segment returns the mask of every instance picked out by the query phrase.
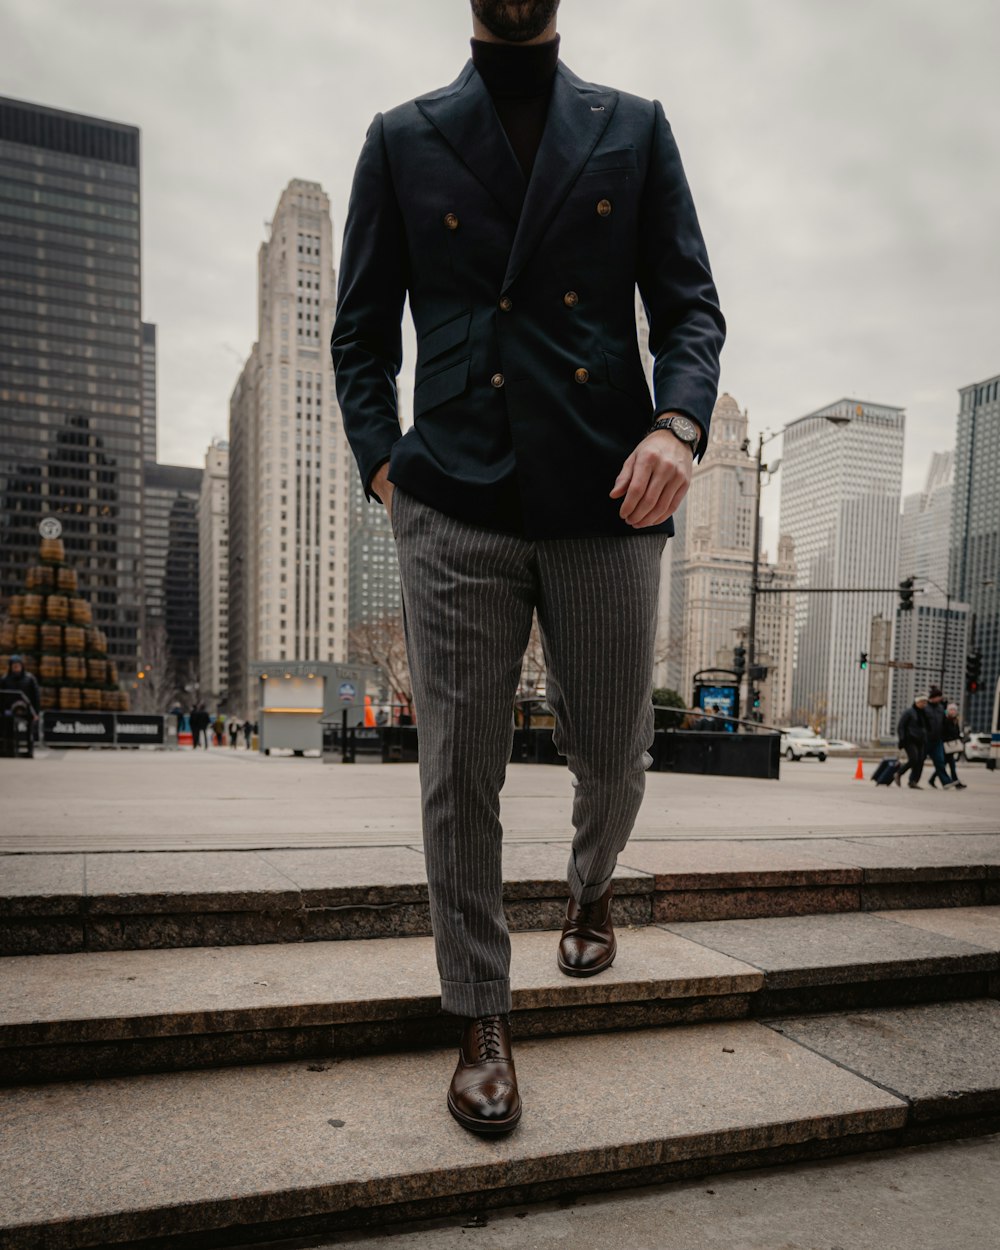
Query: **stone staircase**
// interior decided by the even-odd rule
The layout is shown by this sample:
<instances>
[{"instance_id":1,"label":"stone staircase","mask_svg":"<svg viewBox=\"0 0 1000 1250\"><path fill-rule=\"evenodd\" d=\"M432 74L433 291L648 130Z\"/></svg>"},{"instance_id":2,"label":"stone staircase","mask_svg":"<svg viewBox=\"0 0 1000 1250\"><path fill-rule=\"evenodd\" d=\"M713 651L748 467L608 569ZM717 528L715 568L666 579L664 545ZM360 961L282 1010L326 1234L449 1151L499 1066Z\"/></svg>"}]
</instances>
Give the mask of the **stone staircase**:
<instances>
[{"instance_id":1,"label":"stone staircase","mask_svg":"<svg viewBox=\"0 0 1000 1250\"><path fill-rule=\"evenodd\" d=\"M1000 831L996 834L631 843L616 873L617 963L594 980L568 980L555 967L555 946L565 900L563 844L517 845L505 854L505 896L512 927L515 1053L525 1111L520 1127L504 1140L474 1139L451 1120L443 1101L455 1058L456 1021L442 1014L418 849L2 856L0 866L0 1049L0 1247L222 1246L318 1235L350 1228L1000 1130Z\"/></svg>"}]
</instances>

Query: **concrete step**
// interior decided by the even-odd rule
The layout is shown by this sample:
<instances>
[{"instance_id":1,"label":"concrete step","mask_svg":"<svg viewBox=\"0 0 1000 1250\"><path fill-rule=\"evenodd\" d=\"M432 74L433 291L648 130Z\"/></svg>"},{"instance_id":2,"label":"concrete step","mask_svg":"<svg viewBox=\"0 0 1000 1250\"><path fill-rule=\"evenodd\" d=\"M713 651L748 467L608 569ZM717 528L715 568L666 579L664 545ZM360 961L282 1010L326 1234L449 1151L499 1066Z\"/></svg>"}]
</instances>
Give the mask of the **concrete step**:
<instances>
[{"instance_id":1,"label":"concrete step","mask_svg":"<svg viewBox=\"0 0 1000 1250\"><path fill-rule=\"evenodd\" d=\"M14 1088L4 1093L4 1146L0 1154L0 1244L8 1250L70 1250L96 1246L219 1247L281 1237L310 1237L344 1229L817 1158L988 1133L1000 1128L1000 1002L981 999L760 1020L723 1021L611 1034L523 1041L515 1052L525 1114L516 1132L499 1141L467 1135L445 1111L445 1093L455 1060L454 1048L314 1063L293 1062Z\"/></svg>"},{"instance_id":2,"label":"concrete step","mask_svg":"<svg viewBox=\"0 0 1000 1250\"><path fill-rule=\"evenodd\" d=\"M0 1083L34 1082L314 1057L328 1058L453 1043L456 1019L442 1012L432 938L391 939L11 957L0 961ZM1000 906L677 923L618 928L619 953L613 968L593 979L566 978L555 966L556 934L532 931L512 935L513 1030L518 1039L922 1001L972 998L1000 994Z\"/></svg>"},{"instance_id":3,"label":"concrete step","mask_svg":"<svg viewBox=\"0 0 1000 1250\"><path fill-rule=\"evenodd\" d=\"M0 954L9 955L362 939L431 934L426 876L419 846L292 850L0 855ZM964 834L632 841L621 855L615 878L618 923L644 924L1000 903L1000 825L995 833ZM564 913L569 842L507 844L504 849L505 906L511 931L559 929Z\"/></svg>"}]
</instances>

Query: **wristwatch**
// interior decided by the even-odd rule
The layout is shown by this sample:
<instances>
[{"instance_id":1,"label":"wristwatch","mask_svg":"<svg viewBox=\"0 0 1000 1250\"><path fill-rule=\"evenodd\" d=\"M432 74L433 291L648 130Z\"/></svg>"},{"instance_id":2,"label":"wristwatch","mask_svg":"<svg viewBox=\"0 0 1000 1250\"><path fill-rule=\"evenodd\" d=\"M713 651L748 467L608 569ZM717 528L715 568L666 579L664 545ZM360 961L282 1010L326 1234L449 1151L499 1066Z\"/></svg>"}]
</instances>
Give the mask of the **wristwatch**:
<instances>
[{"instance_id":1,"label":"wristwatch","mask_svg":"<svg viewBox=\"0 0 1000 1250\"><path fill-rule=\"evenodd\" d=\"M683 415L677 414L656 419L650 427L646 434L663 429L668 430L694 451L700 441L701 435L700 427L691 419Z\"/></svg>"}]
</instances>

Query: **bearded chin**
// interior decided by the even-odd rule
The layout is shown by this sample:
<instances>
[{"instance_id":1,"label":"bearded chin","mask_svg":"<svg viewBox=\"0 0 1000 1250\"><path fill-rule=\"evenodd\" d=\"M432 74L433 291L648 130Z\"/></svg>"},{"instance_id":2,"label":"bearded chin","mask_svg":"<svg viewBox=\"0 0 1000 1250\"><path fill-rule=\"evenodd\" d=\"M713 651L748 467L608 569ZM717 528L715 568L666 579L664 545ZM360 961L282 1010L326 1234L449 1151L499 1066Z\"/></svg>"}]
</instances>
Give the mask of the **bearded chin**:
<instances>
[{"instance_id":1,"label":"bearded chin","mask_svg":"<svg viewBox=\"0 0 1000 1250\"><path fill-rule=\"evenodd\" d=\"M473 13L495 37L512 42L525 42L535 38L543 32L555 15L559 5L559 0L536 0L535 4L523 0L472 0Z\"/></svg>"}]
</instances>

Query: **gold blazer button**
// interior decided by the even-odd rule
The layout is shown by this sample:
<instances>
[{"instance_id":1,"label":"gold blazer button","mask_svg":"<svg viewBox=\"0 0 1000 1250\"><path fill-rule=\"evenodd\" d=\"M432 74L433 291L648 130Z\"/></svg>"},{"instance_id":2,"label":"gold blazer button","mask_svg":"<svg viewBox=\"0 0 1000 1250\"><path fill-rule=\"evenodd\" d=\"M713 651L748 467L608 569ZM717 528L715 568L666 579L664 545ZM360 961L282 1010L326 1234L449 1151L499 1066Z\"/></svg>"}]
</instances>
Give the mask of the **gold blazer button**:
<instances>
[{"instance_id":1,"label":"gold blazer button","mask_svg":"<svg viewBox=\"0 0 1000 1250\"><path fill-rule=\"evenodd\" d=\"M587 383L589 379L589 371L585 368L581 367L576 370L574 374L575 381L578 383L583 384Z\"/></svg>"},{"instance_id":2,"label":"gold blazer button","mask_svg":"<svg viewBox=\"0 0 1000 1250\"><path fill-rule=\"evenodd\" d=\"M493 375L491 379L491 383L494 388L501 388L504 384L504 378L502 374L498 372Z\"/></svg>"},{"instance_id":3,"label":"gold blazer button","mask_svg":"<svg viewBox=\"0 0 1000 1250\"><path fill-rule=\"evenodd\" d=\"M451 211L444 216L444 223L449 230L456 230L459 225L459 220L456 214Z\"/></svg>"},{"instance_id":4,"label":"gold blazer button","mask_svg":"<svg viewBox=\"0 0 1000 1250\"><path fill-rule=\"evenodd\" d=\"M612 211L612 205L609 199L601 199L597 205L597 211L600 216L605 217L609 216Z\"/></svg>"}]
</instances>

